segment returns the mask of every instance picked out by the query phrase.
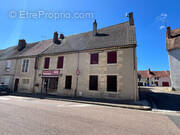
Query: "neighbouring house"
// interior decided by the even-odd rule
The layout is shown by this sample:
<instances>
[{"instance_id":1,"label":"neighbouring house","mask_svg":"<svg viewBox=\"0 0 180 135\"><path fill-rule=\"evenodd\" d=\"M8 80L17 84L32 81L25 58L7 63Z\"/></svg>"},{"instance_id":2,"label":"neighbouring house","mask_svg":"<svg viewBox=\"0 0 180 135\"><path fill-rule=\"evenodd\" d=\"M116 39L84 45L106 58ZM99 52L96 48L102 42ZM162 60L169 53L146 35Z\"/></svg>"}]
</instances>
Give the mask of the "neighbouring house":
<instances>
[{"instance_id":1,"label":"neighbouring house","mask_svg":"<svg viewBox=\"0 0 180 135\"><path fill-rule=\"evenodd\" d=\"M93 30L89 32L74 35L70 36L64 36L62 33L58 38L58 33L55 31L53 40L48 40L54 43L50 47L39 56L38 67L36 76L35 83L38 87L34 88L37 93L57 94L55 95L68 96L72 97L75 96L93 98L119 99L122 100L138 100L137 75L136 44L136 36L134 22L132 12L129 15L129 21L115 25L100 29L97 29L97 23L95 19L93 26Z\"/></svg>"},{"instance_id":2,"label":"neighbouring house","mask_svg":"<svg viewBox=\"0 0 180 135\"><path fill-rule=\"evenodd\" d=\"M171 78L172 86L171 86L173 90L180 90L180 28L172 30L171 29L170 27L167 28L166 37L166 48L168 52L170 67Z\"/></svg>"},{"instance_id":3,"label":"neighbouring house","mask_svg":"<svg viewBox=\"0 0 180 135\"><path fill-rule=\"evenodd\" d=\"M169 71L151 71L149 68L148 70L140 71L138 71L138 80L139 78L138 85L141 86L150 86L163 87L167 87L171 86L170 73Z\"/></svg>"},{"instance_id":4,"label":"neighbouring house","mask_svg":"<svg viewBox=\"0 0 180 135\"><path fill-rule=\"evenodd\" d=\"M27 44L25 40L19 40L18 46L17 47L21 48L18 55L17 55L11 58L16 59L16 68L14 76L14 91L30 93L34 93L35 91L35 87L39 87L37 86L35 86L35 82L37 71L38 59L38 55L44 51L49 47L51 46L51 42L47 41L42 41L29 44ZM25 52L22 52L23 51Z\"/></svg>"},{"instance_id":5,"label":"neighbouring house","mask_svg":"<svg viewBox=\"0 0 180 135\"><path fill-rule=\"evenodd\" d=\"M0 50L0 83L2 83L8 85L11 90L11 91L26 92L33 92L34 88L34 79L36 71L35 68L35 62L39 54L47 49L51 44L47 42L46 43L48 44L44 44L43 41L31 44L27 44L25 40L23 39L24 40L19 40L19 42L17 46L15 46L2 50Z\"/></svg>"},{"instance_id":6,"label":"neighbouring house","mask_svg":"<svg viewBox=\"0 0 180 135\"><path fill-rule=\"evenodd\" d=\"M14 76L16 65L16 59L10 59L10 57L14 56L17 52L15 47L11 47L3 50L0 50L0 84L3 84L8 85L11 90L13 89L13 84Z\"/></svg>"}]
</instances>

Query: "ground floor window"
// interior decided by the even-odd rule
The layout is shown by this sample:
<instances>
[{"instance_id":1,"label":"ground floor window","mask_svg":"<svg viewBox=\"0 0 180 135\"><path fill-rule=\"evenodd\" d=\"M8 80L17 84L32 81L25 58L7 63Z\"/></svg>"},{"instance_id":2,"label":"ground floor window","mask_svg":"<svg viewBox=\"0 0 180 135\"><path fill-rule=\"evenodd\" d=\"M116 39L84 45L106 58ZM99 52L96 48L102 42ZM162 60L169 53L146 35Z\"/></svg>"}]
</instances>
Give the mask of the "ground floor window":
<instances>
[{"instance_id":1,"label":"ground floor window","mask_svg":"<svg viewBox=\"0 0 180 135\"><path fill-rule=\"evenodd\" d=\"M66 76L65 87L65 89L71 89L72 81L72 76Z\"/></svg>"},{"instance_id":2,"label":"ground floor window","mask_svg":"<svg viewBox=\"0 0 180 135\"><path fill-rule=\"evenodd\" d=\"M117 92L117 76L109 75L107 77L107 91Z\"/></svg>"},{"instance_id":3,"label":"ground floor window","mask_svg":"<svg viewBox=\"0 0 180 135\"><path fill-rule=\"evenodd\" d=\"M91 77L90 75L89 82L89 90L98 90L98 76L92 75Z\"/></svg>"}]
</instances>

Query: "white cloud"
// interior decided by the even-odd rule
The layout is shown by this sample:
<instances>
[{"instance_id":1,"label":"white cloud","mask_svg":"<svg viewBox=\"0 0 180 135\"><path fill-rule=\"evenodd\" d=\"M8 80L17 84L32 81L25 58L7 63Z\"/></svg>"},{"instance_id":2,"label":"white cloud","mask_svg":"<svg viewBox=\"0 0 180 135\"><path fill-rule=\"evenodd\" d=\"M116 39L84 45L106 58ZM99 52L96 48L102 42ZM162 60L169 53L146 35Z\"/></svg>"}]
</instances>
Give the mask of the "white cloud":
<instances>
[{"instance_id":1,"label":"white cloud","mask_svg":"<svg viewBox=\"0 0 180 135\"><path fill-rule=\"evenodd\" d=\"M160 28L161 30L165 28L167 28L163 25L161 25Z\"/></svg>"},{"instance_id":2,"label":"white cloud","mask_svg":"<svg viewBox=\"0 0 180 135\"><path fill-rule=\"evenodd\" d=\"M167 17L168 17L167 13L161 13L160 15L156 17L156 21L160 23L160 30L164 29L165 27L166 29L167 23Z\"/></svg>"}]
</instances>

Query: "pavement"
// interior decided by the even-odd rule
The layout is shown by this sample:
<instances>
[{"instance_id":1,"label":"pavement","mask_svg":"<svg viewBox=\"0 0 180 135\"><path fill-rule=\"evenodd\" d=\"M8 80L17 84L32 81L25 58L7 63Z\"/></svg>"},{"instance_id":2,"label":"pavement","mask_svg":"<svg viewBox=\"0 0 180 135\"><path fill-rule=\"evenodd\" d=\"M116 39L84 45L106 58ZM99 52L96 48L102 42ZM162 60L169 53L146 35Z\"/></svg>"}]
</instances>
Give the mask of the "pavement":
<instances>
[{"instance_id":1,"label":"pavement","mask_svg":"<svg viewBox=\"0 0 180 135\"><path fill-rule=\"evenodd\" d=\"M78 134L87 135L92 135L96 134L101 135L110 135L108 134L117 135L160 135L158 134L167 135L180 135L180 130L176 124L173 119L176 119L176 123L179 116L177 115L170 115L148 111L130 109L115 107L81 103L54 100L33 98L31 97L9 96L0 96L0 135L64 135L80 135Z\"/></svg>"},{"instance_id":2,"label":"pavement","mask_svg":"<svg viewBox=\"0 0 180 135\"><path fill-rule=\"evenodd\" d=\"M141 100L136 102L130 101L115 100L103 99L86 98L80 97L72 98L74 97L66 97L54 95L47 94L43 95L34 95L30 93L13 93L10 95L18 96L39 98L42 99L47 99L61 101L71 102L80 103L91 104L105 106L116 107L132 109L143 110L150 111L151 109L151 107L148 101L146 100Z\"/></svg>"}]
</instances>

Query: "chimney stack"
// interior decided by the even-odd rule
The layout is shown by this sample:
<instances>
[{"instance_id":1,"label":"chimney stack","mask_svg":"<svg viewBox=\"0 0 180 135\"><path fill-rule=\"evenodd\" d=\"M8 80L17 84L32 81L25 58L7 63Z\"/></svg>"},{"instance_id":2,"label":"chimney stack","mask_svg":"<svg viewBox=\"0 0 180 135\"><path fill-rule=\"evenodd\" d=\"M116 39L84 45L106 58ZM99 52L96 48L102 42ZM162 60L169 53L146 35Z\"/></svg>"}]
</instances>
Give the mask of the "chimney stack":
<instances>
[{"instance_id":1,"label":"chimney stack","mask_svg":"<svg viewBox=\"0 0 180 135\"><path fill-rule=\"evenodd\" d=\"M130 25L134 25L134 23L133 12L130 12L128 16L129 16L129 23Z\"/></svg>"},{"instance_id":2,"label":"chimney stack","mask_svg":"<svg viewBox=\"0 0 180 135\"><path fill-rule=\"evenodd\" d=\"M171 38L171 28L169 27L167 27L167 34L168 38Z\"/></svg>"},{"instance_id":3,"label":"chimney stack","mask_svg":"<svg viewBox=\"0 0 180 135\"><path fill-rule=\"evenodd\" d=\"M56 43L57 43L58 39L58 33L56 32L54 32L53 42Z\"/></svg>"},{"instance_id":4,"label":"chimney stack","mask_svg":"<svg viewBox=\"0 0 180 135\"><path fill-rule=\"evenodd\" d=\"M96 36L97 34L97 23L95 18L93 25L93 35Z\"/></svg>"},{"instance_id":5,"label":"chimney stack","mask_svg":"<svg viewBox=\"0 0 180 135\"><path fill-rule=\"evenodd\" d=\"M61 40L64 39L64 35L62 34L60 34L60 38Z\"/></svg>"},{"instance_id":6,"label":"chimney stack","mask_svg":"<svg viewBox=\"0 0 180 135\"><path fill-rule=\"evenodd\" d=\"M20 39L22 40L19 40L18 45L17 47L18 51L22 51L26 46L26 41L24 39Z\"/></svg>"}]
</instances>

